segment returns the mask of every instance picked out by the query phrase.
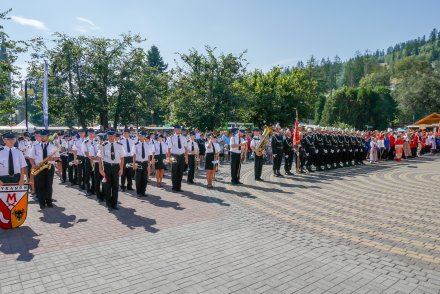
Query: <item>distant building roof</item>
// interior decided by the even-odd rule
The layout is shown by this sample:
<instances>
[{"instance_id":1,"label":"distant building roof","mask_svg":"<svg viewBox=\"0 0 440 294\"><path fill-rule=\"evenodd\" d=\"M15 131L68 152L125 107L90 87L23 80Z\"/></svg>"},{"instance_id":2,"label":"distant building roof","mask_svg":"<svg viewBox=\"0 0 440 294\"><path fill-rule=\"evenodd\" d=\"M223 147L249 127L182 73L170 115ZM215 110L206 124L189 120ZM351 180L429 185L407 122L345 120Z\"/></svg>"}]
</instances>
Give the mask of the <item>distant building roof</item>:
<instances>
[{"instance_id":1,"label":"distant building roof","mask_svg":"<svg viewBox=\"0 0 440 294\"><path fill-rule=\"evenodd\" d=\"M417 125L427 125L436 124L440 123L440 114L436 113L433 113L420 120L415 123Z\"/></svg>"}]
</instances>

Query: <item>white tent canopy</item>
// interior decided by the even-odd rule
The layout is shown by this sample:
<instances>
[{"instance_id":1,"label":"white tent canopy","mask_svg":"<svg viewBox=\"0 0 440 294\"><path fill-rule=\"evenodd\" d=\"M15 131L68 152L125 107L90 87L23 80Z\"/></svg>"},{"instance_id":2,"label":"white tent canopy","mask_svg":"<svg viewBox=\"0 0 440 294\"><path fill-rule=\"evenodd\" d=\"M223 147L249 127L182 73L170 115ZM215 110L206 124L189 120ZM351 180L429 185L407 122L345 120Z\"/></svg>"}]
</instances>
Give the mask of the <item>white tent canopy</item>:
<instances>
[{"instance_id":1,"label":"white tent canopy","mask_svg":"<svg viewBox=\"0 0 440 294\"><path fill-rule=\"evenodd\" d=\"M22 132L26 131L26 124L25 120L14 126L0 126L0 131L5 131ZM30 122L28 122L28 128L29 132L32 132L36 130L41 130L45 129L44 127L40 127L36 126ZM70 128L63 126L49 126L48 129L53 131L58 130L67 130Z\"/></svg>"}]
</instances>

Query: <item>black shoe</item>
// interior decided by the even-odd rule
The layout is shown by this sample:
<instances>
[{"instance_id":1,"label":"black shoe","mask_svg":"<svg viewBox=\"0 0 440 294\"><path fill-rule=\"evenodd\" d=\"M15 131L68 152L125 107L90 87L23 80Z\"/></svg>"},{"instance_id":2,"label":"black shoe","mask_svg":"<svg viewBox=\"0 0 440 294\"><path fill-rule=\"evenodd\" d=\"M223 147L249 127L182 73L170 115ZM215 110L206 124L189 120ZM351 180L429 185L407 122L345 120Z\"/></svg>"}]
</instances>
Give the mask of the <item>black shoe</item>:
<instances>
[{"instance_id":1,"label":"black shoe","mask_svg":"<svg viewBox=\"0 0 440 294\"><path fill-rule=\"evenodd\" d=\"M127 190L131 191L135 190L131 187L127 187Z\"/></svg>"},{"instance_id":2,"label":"black shoe","mask_svg":"<svg viewBox=\"0 0 440 294\"><path fill-rule=\"evenodd\" d=\"M195 184L195 183L192 179L191 181L187 181L188 184Z\"/></svg>"},{"instance_id":3,"label":"black shoe","mask_svg":"<svg viewBox=\"0 0 440 294\"><path fill-rule=\"evenodd\" d=\"M85 186L80 186L81 191L82 190L85 190Z\"/></svg>"},{"instance_id":4,"label":"black shoe","mask_svg":"<svg viewBox=\"0 0 440 294\"><path fill-rule=\"evenodd\" d=\"M288 171L287 170L286 175L294 175L292 172Z\"/></svg>"},{"instance_id":5,"label":"black shoe","mask_svg":"<svg viewBox=\"0 0 440 294\"><path fill-rule=\"evenodd\" d=\"M46 205L48 206L46 207L53 208L53 204L51 203L50 203Z\"/></svg>"},{"instance_id":6,"label":"black shoe","mask_svg":"<svg viewBox=\"0 0 440 294\"><path fill-rule=\"evenodd\" d=\"M276 172L274 175L276 177L280 177L280 174L279 176Z\"/></svg>"},{"instance_id":7,"label":"black shoe","mask_svg":"<svg viewBox=\"0 0 440 294\"><path fill-rule=\"evenodd\" d=\"M125 187L121 187L121 191L124 192L126 191L126 188Z\"/></svg>"},{"instance_id":8,"label":"black shoe","mask_svg":"<svg viewBox=\"0 0 440 294\"><path fill-rule=\"evenodd\" d=\"M44 209L45 207L45 205L40 205L40 209Z\"/></svg>"},{"instance_id":9,"label":"black shoe","mask_svg":"<svg viewBox=\"0 0 440 294\"><path fill-rule=\"evenodd\" d=\"M112 209L114 210L118 210L120 209L116 206L113 206Z\"/></svg>"},{"instance_id":10,"label":"black shoe","mask_svg":"<svg viewBox=\"0 0 440 294\"><path fill-rule=\"evenodd\" d=\"M86 196L90 196L94 194L90 191L86 193Z\"/></svg>"},{"instance_id":11,"label":"black shoe","mask_svg":"<svg viewBox=\"0 0 440 294\"><path fill-rule=\"evenodd\" d=\"M238 181L237 180L236 184L239 185L244 184L242 182Z\"/></svg>"},{"instance_id":12,"label":"black shoe","mask_svg":"<svg viewBox=\"0 0 440 294\"><path fill-rule=\"evenodd\" d=\"M141 194L140 192L139 197L148 197L148 195L144 192L142 193Z\"/></svg>"},{"instance_id":13,"label":"black shoe","mask_svg":"<svg viewBox=\"0 0 440 294\"><path fill-rule=\"evenodd\" d=\"M104 201L104 199L100 198L99 198L96 200L100 203Z\"/></svg>"}]
</instances>

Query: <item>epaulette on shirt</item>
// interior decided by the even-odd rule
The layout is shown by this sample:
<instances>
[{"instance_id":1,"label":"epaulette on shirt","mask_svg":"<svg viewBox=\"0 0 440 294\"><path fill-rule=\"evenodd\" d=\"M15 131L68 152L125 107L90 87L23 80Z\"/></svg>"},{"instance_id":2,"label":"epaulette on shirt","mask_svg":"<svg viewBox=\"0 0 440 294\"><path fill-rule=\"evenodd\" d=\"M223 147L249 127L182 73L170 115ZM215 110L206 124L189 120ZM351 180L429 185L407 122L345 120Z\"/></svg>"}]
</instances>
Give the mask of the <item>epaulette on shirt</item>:
<instances>
[{"instance_id":1,"label":"epaulette on shirt","mask_svg":"<svg viewBox=\"0 0 440 294\"><path fill-rule=\"evenodd\" d=\"M116 142L120 145L124 145L120 142Z\"/></svg>"},{"instance_id":2,"label":"epaulette on shirt","mask_svg":"<svg viewBox=\"0 0 440 294\"><path fill-rule=\"evenodd\" d=\"M4 150L4 147L0 146L0 151Z\"/></svg>"},{"instance_id":3,"label":"epaulette on shirt","mask_svg":"<svg viewBox=\"0 0 440 294\"><path fill-rule=\"evenodd\" d=\"M89 139L87 139L83 142L86 143L90 142L89 141Z\"/></svg>"},{"instance_id":4,"label":"epaulette on shirt","mask_svg":"<svg viewBox=\"0 0 440 294\"><path fill-rule=\"evenodd\" d=\"M140 142L139 141L134 144L137 145L140 143Z\"/></svg>"},{"instance_id":5,"label":"epaulette on shirt","mask_svg":"<svg viewBox=\"0 0 440 294\"><path fill-rule=\"evenodd\" d=\"M108 142L105 142L101 145L104 146L108 144Z\"/></svg>"}]
</instances>

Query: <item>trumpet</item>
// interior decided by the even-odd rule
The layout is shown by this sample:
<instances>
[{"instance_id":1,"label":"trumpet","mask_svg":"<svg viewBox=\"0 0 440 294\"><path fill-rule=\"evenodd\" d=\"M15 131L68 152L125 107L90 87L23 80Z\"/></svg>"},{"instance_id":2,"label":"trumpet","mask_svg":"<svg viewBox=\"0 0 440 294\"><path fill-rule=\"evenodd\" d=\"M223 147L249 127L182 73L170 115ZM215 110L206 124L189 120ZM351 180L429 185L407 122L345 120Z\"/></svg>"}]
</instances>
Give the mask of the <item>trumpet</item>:
<instances>
[{"instance_id":1,"label":"trumpet","mask_svg":"<svg viewBox=\"0 0 440 294\"><path fill-rule=\"evenodd\" d=\"M72 161L68 163L70 165L68 166L78 165L82 164L82 161L80 160L75 160L77 161Z\"/></svg>"},{"instance_id":2,"label":"trumpet","mask_svg":"<svg viewBox=\"0 0 440 294\"><path fill-rule=\"evenodd\" d=\"M124 166L127 168L134 168L135 164L135 163L128 163ZM137 166L138 171L139 170L142 170L142 166L141 166L136 163Z\"/></svg>"}]
</instances>

